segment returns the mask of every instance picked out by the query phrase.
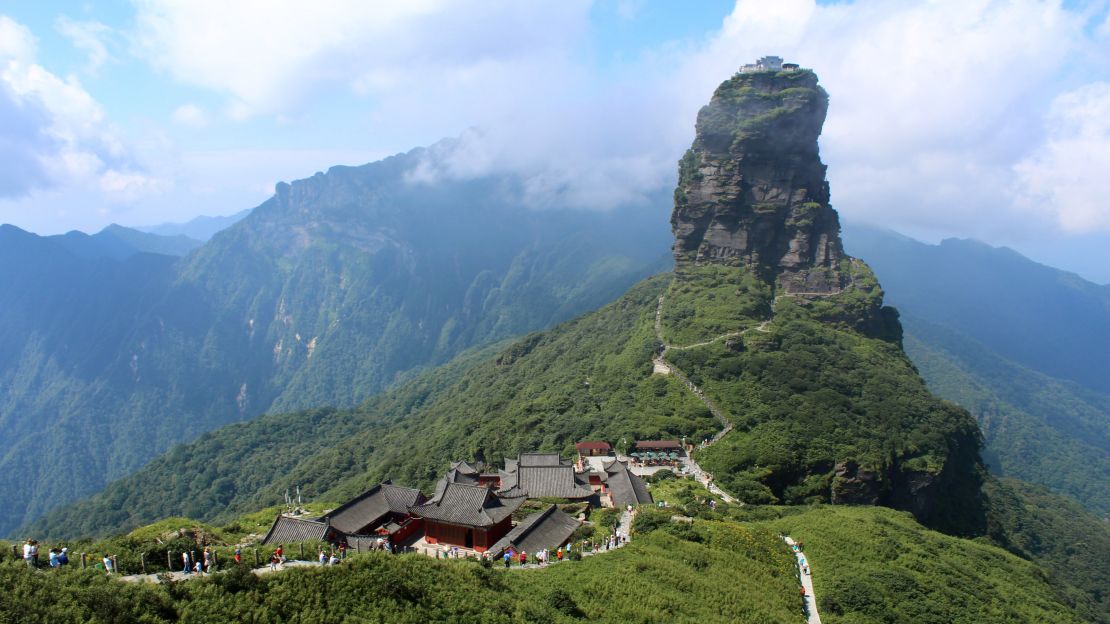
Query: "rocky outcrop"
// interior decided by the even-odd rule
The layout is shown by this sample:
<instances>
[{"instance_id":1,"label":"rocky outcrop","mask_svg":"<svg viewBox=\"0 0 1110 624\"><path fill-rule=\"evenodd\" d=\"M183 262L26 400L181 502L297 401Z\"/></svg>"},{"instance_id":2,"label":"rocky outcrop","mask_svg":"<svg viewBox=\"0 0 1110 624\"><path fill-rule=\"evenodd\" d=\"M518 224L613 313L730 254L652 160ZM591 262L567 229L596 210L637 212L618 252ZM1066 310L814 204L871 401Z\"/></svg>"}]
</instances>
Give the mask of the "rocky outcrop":
<instances>
[{"instance_id":1,"label":"rocky outcrop","mask_svg":"<svg viewBox=\"0 0 1110 624\"><path fill-rule=\"evenodd\" d=\"M698 113L696 139L681 161L671 225L676 239L673 250L677 263L718 263L750 266L788 292L829 294L844 289L852 278L839 266L846 257L841 243L838 216L829 204L829 186L825 179L826 166L821 162L817 141L827 112L828 98L813 72L806 70L739 73L718 88L709 104Z\"/></svg>"}]
</instances>

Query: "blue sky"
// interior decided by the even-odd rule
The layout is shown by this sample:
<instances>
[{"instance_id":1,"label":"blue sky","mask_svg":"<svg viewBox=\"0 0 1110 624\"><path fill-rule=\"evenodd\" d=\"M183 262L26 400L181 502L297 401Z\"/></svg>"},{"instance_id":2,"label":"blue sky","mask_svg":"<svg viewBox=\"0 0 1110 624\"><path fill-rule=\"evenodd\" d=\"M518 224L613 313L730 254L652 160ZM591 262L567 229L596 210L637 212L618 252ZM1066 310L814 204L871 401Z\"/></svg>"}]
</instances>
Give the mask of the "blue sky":
<instances>
[{"instance_id":1,"label":"blue sky","mask_svg":"<svg viewBox=\"0 0 1110 624\"><path fill-rule=\"evenodd\" d=\"M847 220L889 227L929 240L958 235L1009 245L1037 259L1110 283L1110 72L1110 25L1106 3L972 0L913 3L889 1L815 3L810 0L678 2L623 0L541 2L413 0L401 3L330 0L326 2L137 0L133 2L0 2L0 149L0 220L40 233L98 229L111 222L139 225L236 212L268 198L276 181L306 177L335 164L357 164L449 137L462 137L447 158L419 176L467 176L509 170L530 179L528 205L569 204L586 209L606 209L673 186L675 162L693 137L693 117L717 84L743 63L772 52L814 68L832 96L822 144L836 207Z\"/></svg>"}]
</instances>

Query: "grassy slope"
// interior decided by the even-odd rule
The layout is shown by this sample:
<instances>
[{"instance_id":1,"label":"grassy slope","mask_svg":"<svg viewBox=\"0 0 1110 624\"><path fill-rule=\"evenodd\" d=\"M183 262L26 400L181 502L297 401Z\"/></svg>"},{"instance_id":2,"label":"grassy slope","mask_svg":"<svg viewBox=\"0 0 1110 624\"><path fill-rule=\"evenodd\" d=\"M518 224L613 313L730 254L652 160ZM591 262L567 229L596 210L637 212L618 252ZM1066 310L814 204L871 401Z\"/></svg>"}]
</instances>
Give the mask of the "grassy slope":
<instances>
[{"instance_id":1,"label":"grassy slope","mask_svg":"<svg viewBox=\"0 0 1110 624\"><path fill-rule=\"evenodd\" d=\"M872 495L877 503L913 510L923 521L952 531L972 533L982 529L982 510L975 509L978 436L975 424L966 412L933 397L897 344L867 336L856 329L876 306L881 291L868 291L865 282L843 294L810 303L785 296L775 304L773 322L762 331L752 328L741 338L668 353L668 357L728 413L736 428L715 445L698 454L699 460L723 485L746 501L759 503L828 501L843 488L836 474L837 464L858 465L860 472L874 475L877 481ZM739 268L708 267L688 270L684 279L672 285L672 291L722 290L722 283L733 283L736 297L747 291L748 274ZM933 480L936 499L910 496L908 482ZM701 330L700 340L710 339L718 324L709 321ZM765 297L758 295L750 308L757 311Z\"/></svg>"},{"instance_id":2,"label":"grassy slope","mask_svg":"<svg viewBox=\"0 0 1110 624\"><path fill-rule=\"evenodd\" d=\"M880 508L820 507L765 524L803 541L814 573L813 579L822 620L831 624L848 623L913 622L917 624L943 624L1001 622L1081 622L1064 606L1048 583L1046 575L1038 566L995 547L951 537L922 528L907 514Z\"/></svg>"}]
</instances>

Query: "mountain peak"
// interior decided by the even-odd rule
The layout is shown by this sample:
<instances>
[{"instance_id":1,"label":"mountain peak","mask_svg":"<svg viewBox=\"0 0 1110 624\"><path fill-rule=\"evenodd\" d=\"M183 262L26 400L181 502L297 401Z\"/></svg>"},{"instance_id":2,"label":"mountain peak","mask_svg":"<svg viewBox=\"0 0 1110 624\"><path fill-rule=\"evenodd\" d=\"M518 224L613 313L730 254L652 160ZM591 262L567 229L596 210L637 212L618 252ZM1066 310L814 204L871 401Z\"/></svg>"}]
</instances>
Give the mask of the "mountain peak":
<instances>
[{"instance_id":1,"label":"mountain peak","mask_svg":"<svg viewBox=\"0 0 1110 624\"><path fill-rule=\"evenodd\" d=\"M828 97L814 72L788 64L784 67L780 61L776 68L747 66L719 86L708 105L698 113L696 138L680 162L672 224L675 240L673 251L677 264L720 264L746 266L791 292L838 292L846 286L850 278L840 269L840 261L846 259L840 238L838 216L829 203L829 188L817 143L827 111Z\"/></svg>"}]
</instances>

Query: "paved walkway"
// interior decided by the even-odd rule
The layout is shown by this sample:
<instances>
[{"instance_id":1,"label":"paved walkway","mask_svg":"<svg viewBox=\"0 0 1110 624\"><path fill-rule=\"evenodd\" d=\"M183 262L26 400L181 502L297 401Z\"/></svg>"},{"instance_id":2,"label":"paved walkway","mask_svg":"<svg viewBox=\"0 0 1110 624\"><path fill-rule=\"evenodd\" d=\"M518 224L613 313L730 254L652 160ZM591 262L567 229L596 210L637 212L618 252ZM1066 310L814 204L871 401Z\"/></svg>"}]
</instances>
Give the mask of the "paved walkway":
<instances>
[{"instance_id":1,"label":"paved walkway","mask_svg":"<svg viewBox=\"0 0 1110 624\"><path fill-rule=\"evenodd\" d=\"M794 551L797 561L801 586L805 588L805 609L808 624L822 624L817 609L816 598L814 592L812 581L812 568L808 567L809 574L806 573L808 562L806 555L796 548L796 542L789 536L784 536L783 539Z\"/></svg>"},{"instance_id":2,"label":"paved walkway","mask_svg":"<svg viewBox=\"0 0 1110 624\"><path fill-rule=\"evenodd\" d=\"M665 296L661 295L658 300L655 321L655 330L657 338L663 349L653 357L654 372L673 375L683 383L707 408L722 424L723 428L706 443L699 447L703 448L714 444L732 430L733 426L730 420L716 404L673 363L666 361L666 353L672 349L681 350L709 344L725 338L739 336L751 330L765 332L770 321L765 321L756 326L740 331L727 333L702 343L680 347L673 347L667 344L663 336L662 327L662 315ZM711 474L701 468L690 455L686 454L682 461L688 471L712 493L722 498L726 502L744 504L715 484Z\"/></svg>"}]
</instances>

